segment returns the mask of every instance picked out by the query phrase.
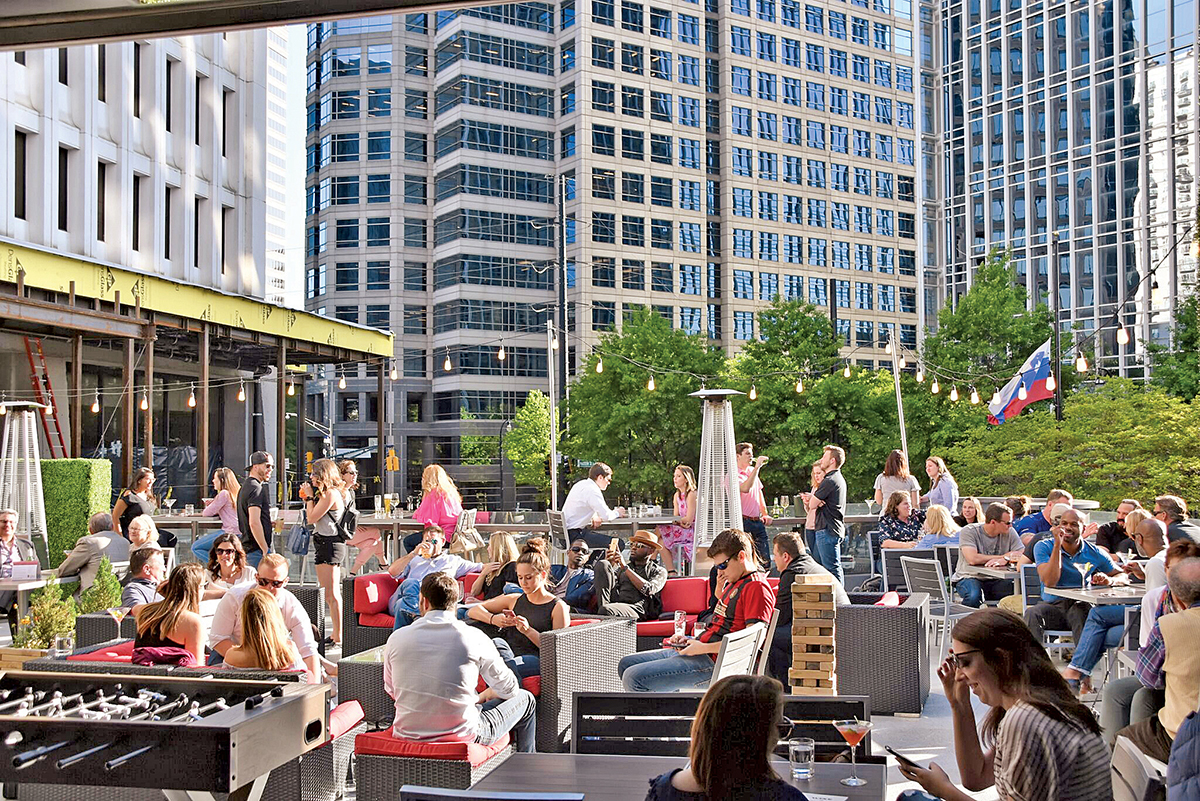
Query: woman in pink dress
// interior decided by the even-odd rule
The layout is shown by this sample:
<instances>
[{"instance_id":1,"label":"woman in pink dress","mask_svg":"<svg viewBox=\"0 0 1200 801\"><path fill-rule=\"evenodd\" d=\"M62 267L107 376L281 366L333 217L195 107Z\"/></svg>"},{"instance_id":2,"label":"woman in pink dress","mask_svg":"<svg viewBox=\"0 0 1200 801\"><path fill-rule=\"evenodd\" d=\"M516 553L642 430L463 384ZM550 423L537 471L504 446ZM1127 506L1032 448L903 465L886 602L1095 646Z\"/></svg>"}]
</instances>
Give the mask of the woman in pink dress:
<instances>
[{"instance_id":1,"label":"woman in pink dress","mask_svg":"<svg viewBox=\"0 0 1200 801\"><path fill-rule=\"evenodd\" d=\"M684 560L691 560L693 551L694 523L696 514L697 486L693 470L687 465L679 465L674 469L673 480L676 491L673 499L676 518L673 524L659 527L659 533L662 538L666 561L668 568L672 567L669 560L673 556L676 546L682 546L682 553Z\"/></svg>"},{"instance_id":2,"label":"woman in pink dress","mask_svg":"<svg viewBox=\"0 0 1200 801\"><path fill-rule=\"evenodd\" d=\"M435 525L442 529L449 544L462 510L461 496L454 482L440 465L430 464L424 470L422 476L422 500L412 518L427 525ZM414 548L421 540L423 534L419 533L405 538L405 546L407 550ZM410 539L413 543L410 549Z\"/></svg>"}]
</instances>

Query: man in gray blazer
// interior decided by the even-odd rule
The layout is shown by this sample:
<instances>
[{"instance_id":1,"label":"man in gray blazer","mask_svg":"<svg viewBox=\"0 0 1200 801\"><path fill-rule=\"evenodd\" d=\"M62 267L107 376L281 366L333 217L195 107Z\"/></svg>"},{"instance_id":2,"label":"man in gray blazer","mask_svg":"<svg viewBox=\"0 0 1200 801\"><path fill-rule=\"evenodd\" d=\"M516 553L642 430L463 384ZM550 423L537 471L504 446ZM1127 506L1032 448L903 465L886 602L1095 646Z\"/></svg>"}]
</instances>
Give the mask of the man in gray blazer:
<instances>
[{"instance_id":1,"label":"man in gray blazer","mask_svg":"<svg viewBox=\"0 0 1200 801\"><path fill-rule=\"evenodd\" d=\"M80 591L86 590L94 583L102 558L106 555L112 563L129 561L129 541L112 530L112 519L110 514L105 511L92 515L88 522L89 535L80 538L75 546L58 568L58 575L62 577L80 574Z\"/></svg>"}]
</instances>

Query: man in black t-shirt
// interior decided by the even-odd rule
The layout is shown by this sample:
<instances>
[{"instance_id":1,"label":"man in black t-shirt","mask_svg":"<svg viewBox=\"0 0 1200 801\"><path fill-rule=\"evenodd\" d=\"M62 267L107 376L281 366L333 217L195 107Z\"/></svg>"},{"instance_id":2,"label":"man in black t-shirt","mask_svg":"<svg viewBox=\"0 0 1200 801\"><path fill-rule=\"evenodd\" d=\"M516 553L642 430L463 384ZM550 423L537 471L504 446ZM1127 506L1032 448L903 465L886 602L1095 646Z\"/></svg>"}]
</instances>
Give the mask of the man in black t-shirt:
<instances>
[{"instance_id":1,"label":"man in black t-shirt","mask_svg":"<svg viewBox=\"0 0 1200 801\"><path fill-rule=\"evenodd\" d=\"M834 445L826 445L821 463L826 471L825 478L812 494L819 503L816 509L816 528L815 537L817 561L840 582L844 581L841 559L841 545L845 537L844 516L846 501L846 484L840 470L846 458L844 449ZM802 497L810 494L804 493Z\"/></svg>"},{"instance_id":2,"label":"man in black t-shirt","mask_svg":"<svg viewBox=\"0 0 1200 801\"><path fill-rule=\"evenodd\" d=\"M247 563L256 568L263 555L270 552L272 529L270 496L267 484L274 469L274 461L270 454L262 451L255 451L250 458L250 465L247 469L247 479L238 493L237 506L237 516Z\"/></svg>"}]
</instances>

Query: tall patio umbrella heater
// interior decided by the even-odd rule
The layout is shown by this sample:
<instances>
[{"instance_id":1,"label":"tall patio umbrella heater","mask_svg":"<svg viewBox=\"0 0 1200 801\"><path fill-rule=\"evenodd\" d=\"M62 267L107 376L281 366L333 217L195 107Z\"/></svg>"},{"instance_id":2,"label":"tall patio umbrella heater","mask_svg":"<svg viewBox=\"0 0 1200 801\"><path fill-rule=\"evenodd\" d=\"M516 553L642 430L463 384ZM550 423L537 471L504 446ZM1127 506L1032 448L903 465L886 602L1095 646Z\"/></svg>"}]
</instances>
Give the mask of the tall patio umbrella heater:
<instances>
[{"instance_id":1,"label":"tall patio umbrella heater","mask_svg":"<svg viewBox=\"0 0 1200 801\"><path fill-rule=\"evenodd\" d=\"M12 508L19 514L16 536L29 540L34 546L42 567L48 566L48 541L45 516L38 433L39 415L51 411L49 407L34 403L0 403L5 410L3 437L0 441L0 508Z\"/></svg>"},{"instance_id":2,"label":"tall patio umbrella heater","mask_svg":"<svg viewBox=\"0 0 1200 801\"><path fill-rule=\"evenodd\" d=\"M692 570L696 574L700 548L707 548L719 532L727 528L742 528L742 521L731 398L745 393L728 389L704 389L690 394L702 401L702 436L697 495L698 501L694 529L694 542Z\"/></svg>"}]
</instances>

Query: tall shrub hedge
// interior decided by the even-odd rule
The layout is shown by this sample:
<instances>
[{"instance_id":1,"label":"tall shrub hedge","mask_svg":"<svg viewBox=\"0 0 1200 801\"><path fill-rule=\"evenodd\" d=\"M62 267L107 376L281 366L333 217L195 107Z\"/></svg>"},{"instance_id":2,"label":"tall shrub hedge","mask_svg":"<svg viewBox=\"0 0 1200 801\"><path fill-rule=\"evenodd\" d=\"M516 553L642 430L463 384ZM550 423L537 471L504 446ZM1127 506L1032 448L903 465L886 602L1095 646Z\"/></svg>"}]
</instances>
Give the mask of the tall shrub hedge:
<instances>
[{"instance_id":1,"label":"tall shrub hedge","mask_svg":"<svg viewBox=\"0 0 1200 801\"><path fill-rule=\"evenodd\" d=\"M73 548L79 537L87 534L87 520L92 514L111 510L112 465L108 460L78 459L51 459L41 461L41 468L48 538L50 567L56 567L64 558L64 551Z\"/></svg>"}]
</instances>

